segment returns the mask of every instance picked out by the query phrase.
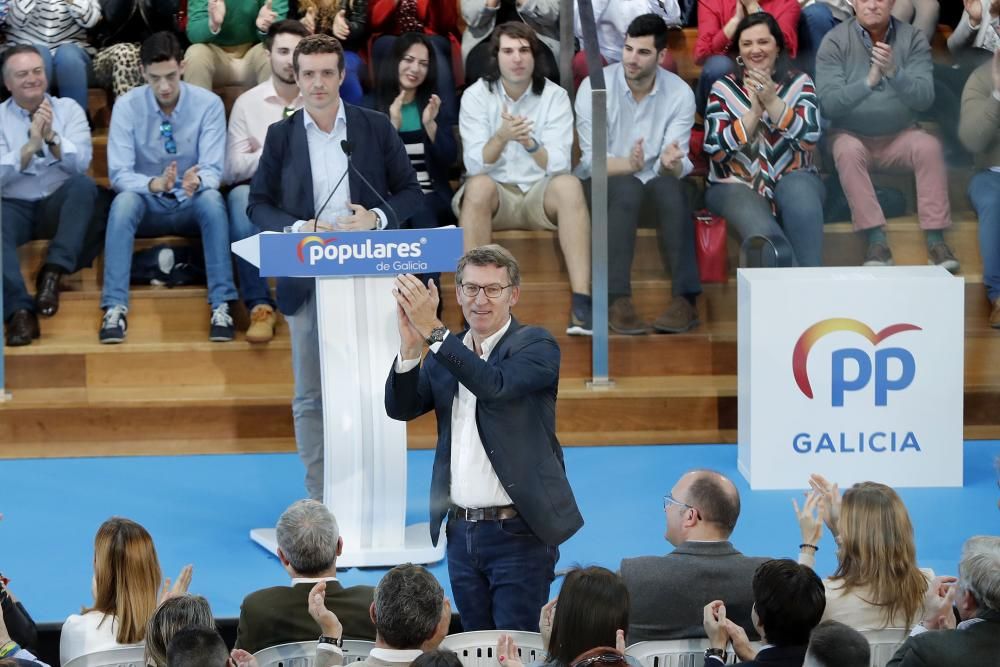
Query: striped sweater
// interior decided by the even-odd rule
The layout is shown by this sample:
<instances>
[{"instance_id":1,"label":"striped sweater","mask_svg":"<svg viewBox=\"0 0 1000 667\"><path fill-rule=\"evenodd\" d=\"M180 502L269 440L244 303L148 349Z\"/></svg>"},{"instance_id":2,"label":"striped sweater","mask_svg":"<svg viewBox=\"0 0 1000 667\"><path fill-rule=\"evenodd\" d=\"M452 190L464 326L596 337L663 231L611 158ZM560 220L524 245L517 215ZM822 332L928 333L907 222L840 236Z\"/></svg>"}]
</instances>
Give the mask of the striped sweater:
<instances>
[{"instance_id":1,"label":"striped sweater","mask_svg":"<svg viewBox=\"0 0 1000 667\"><path fill-rule=\"evenodd\" d=\"M66 44L77 43L92 55L97 51L87 44L86 30L95 26L101 18L101 8L98 0L9 0L6 33L7 42L11 44L30 44L43 45L53 49Z\"/></svg>"},{"instance_id":2,"label":"striped sweater","mask_svg":"<svg viewBox=\"0 0 1000 667\"><path fill-rule=\"evenodd\" d=\"M744 183L772 201L776 183L784 174L797 170L814 171L812 152L821 132L817 97L812 79L805 72L788 75L776 92L786 105L786 110L780 119L771 119L765 110L753 137L748 137L741 119L751 108L749 97L732 75L720 79L713 85L706 110L704 152L710 159L709 182Z\"/></svg>"}]
</instances>

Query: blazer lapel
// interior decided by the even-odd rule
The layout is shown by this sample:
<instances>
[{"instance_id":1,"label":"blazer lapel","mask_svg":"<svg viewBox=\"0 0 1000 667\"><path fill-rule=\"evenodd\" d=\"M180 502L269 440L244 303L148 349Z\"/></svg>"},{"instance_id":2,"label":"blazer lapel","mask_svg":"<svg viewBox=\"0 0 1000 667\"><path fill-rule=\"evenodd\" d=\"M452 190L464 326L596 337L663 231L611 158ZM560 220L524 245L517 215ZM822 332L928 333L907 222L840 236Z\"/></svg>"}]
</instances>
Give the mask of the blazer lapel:
<instances>
[{"instance_id":1,"label":"blazer lapel","mask_svg":"<svg viewBox=\"0 0 1000 667\"><path fill-rule=\"evenodd\" d=\"M291 164L299 167L295 171L295 177L298 182L297 194L293 202L289 202L291 210L303 211L302 219L308 220L315 217L315 203L308 142L305 129L304 118L305 110L301 109L290 117L289 121L291 130L289 141L290 147L288 156L304 156L306 159L293 160Z\"/></svg>"}]
</instances>

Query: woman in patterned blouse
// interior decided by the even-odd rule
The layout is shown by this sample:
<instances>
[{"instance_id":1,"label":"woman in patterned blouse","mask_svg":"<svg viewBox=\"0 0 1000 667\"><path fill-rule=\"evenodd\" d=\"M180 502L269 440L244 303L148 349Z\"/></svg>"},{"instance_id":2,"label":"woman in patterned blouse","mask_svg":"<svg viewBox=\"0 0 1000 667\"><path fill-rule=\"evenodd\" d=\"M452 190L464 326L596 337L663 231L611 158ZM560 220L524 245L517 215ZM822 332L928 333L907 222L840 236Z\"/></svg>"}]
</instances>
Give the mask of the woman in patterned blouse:
<instances>
[{"instance_id":1,"label":"woman in patterned blouse","mask_svg":"<svg viewBox=\"0 0 1000 667\"><path fill-rule=\"evenodd\" d=\"M798 266L819 266L822 261L824 187L813 165L813 150L820 136L820 115L813 81L808 75L791 69L782 33L774 17L762 12L749 15L741 21L734 35L732 51L737 52L737 71L717 81L712 87L706 112L704 151L711 161L706 203L710 210L725 218L741 239L756 235L785 239L790 243Z\"/></svg>"}]
</instances>

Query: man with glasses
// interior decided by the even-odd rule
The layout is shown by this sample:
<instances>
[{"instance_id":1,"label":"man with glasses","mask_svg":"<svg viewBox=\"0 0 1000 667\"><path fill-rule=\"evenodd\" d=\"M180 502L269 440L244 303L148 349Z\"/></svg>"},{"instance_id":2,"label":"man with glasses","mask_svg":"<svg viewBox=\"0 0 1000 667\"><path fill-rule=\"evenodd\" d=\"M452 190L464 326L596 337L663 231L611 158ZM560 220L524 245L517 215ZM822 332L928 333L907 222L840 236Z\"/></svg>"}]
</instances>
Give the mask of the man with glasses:
<instances>
[{"instance_id":1,"label":"man with glasses","mask_svg":"<svg viewBox=\"0 0 1000 667\"><path fill-rule=\"evenodd\" d=\"M126 337L130 270L135 236L201 236L205 259L209 303L211 308L209 340L220 342L233 340L234 326L228 303L238 297L233 280L226 205L218 190L224 162L226 133L224 108L221 99L213 93L180 81L184 68L181 47L173 33L161 32L150 36L140 47L141 70L147 83L118 98L114 106L108 140L108 166L111 183L117 194L110 209L105 244L105 261L101 307L105 310L99 333L100 343L122 343Z\"/></svg>"},{"instance_id":2,"label":"man with glasses","mask_svg":"<svg viewBox=\"0 0 1000 667\"><path fill-rule=\"evenodd\" d=\"M273 123L288 117L303 105L303 99L296 83L292 63L292 56L296 45L310 33L299 21L288 19L271 24L263 43L271 65L271 77L243 94L235 101L230 115L227 140L226 170L223 181L234 185L227 198L229 217L229 232L231 240L236 242L261 232L250 220L246 212L250 190L249 182L258 167L268 127ZM273 338L276 321L275 305L266 279L260 277L259 269L240 257L236 261L242 298L250 315L250 324L245 337L250 343L267 343Z\"/></svg>"},{"instance_id":3,"label":"man with glasses","mask_svg":"<svg viewBox=\"0 0 1000 667\"><path fill-rule=\"evenodd\" d=\"M620 572L630 592L629 641L640 641L706 637L703 626L704 606L714 600L726 600L727 617L742 627L753 637L755 632L750 616L753 601L751 583L756 568L767 559L745 556L734 548L729 538L735 527L740 513L739 493L733 482L718 472L698 469L685 473L663 499L666 524L665 538L676 548L665 556L648 556L625 559L621 562Z\"/></svg>"},{"instance_id":4,"label":"man with glasses","mask_svg":"<svg viewBox=\"0 0 1000 667\"><path fill-rule=\"evenodd\" d=\"M97 189L93 180L86 175L92 156L91 135L83 109L71 99L50 96L42 57L35 47L21 44L7 51L2 71L4 82L12 96L0 106L0 187L2 191L4 320L7 324L6 345L25 346L40 336L38 314L53 316L59 308L59 286L61 275L76 271L97 197ZM34 238L52 238L45 260L39 272L35 298L29 295L24 283L17 248Z\"/></svg>"},{"instance_id":5,"label":"man with glasses","mask_svg":"<svg viewBox=\"0 0 1000 667\"><path fill-rule=\"evenodd\" d=\"M456 297L469 328L464 334L451 334L435 315L440 295L433 281L427 287L414 275L398 276L394 287L401 348L387 380L385 398L388 416L408 421L434 409L437 418L438 438L431 487L431 538L436 544L442 520L447 516L447 560L453 595L466 630L496 629L538 631L539 610L547 601L560 546L584 524L565 473L562 451L555 432L555 413L561 351L553 336L542 328L522 325L510 315L520 296L519 264L509 252L495 244L473 248L460 259L456 272ZM421 365L425 343L431 349Z\"/></svg>"}]
</instances>

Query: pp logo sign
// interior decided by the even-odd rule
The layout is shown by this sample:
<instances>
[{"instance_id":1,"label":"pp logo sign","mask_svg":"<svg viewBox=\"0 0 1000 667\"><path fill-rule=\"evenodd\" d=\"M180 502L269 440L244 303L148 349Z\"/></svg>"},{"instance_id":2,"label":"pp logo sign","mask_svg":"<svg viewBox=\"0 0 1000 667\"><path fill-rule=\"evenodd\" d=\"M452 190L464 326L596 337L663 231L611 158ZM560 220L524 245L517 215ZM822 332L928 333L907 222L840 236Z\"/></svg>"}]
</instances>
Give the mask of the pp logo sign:
<instances>
[{"instance_id":1,"label":"pp logo sign","mask_svg":"<svg viewBox=\"0 0 1000 667\"><path fill-rule=\"evenodd\" d=\"M831 404L835 407L843 407L846 393L860 391L874 381L875 406L887 406L890 392L901 391L908 387L915 377L916 365L912 353L901 347L877 349L873 354L863 348L849 347L834 350L831 354ZM792 368L795 381L799 389L807 398L812 399L814 395L807 369L807 362L810 349L823 337L834 332L845 331L859 334L870 342L873 347L890 337L905 331L921 331L920 326L904 323L894 324L876 332L862 322L848 318L831 318L812 325L800 336L793 350Z\"/></svg>"}]
</instances>

